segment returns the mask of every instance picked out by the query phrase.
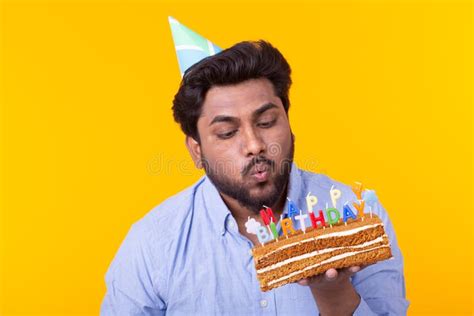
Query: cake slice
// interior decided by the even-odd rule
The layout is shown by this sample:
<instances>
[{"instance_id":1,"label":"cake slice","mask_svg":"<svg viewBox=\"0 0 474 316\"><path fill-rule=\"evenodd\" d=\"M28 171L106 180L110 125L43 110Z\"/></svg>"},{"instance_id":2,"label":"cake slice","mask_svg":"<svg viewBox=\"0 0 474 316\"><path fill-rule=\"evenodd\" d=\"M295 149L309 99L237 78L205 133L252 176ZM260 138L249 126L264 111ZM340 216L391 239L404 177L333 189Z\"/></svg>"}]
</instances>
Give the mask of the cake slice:
<instances>
[{"instance_id":1,"label":"cake slice","mask_svg":"<svg viewBox=\"0 0 474 316\"><path fill-rule=\"evenodd\" d=\"M309 228L304 232L299 230L287 237L282 236L278 239L253 248L252 252L259 282L262 291L267 291L280 286L323 273L331 268L341 268L371 264L392 257L389 241L382 222L375 214L367 215L366 216L330 227L320 228Z\"/></svg>"}]
</instances>

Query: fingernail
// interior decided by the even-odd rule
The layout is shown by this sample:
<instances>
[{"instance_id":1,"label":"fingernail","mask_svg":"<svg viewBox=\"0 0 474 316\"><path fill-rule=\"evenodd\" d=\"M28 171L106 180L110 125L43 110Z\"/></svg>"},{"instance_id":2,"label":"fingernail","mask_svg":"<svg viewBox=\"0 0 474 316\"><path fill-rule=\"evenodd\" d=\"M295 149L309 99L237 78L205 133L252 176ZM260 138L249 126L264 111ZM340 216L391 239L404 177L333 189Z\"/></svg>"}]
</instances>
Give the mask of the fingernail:
<instances>
[{"instance_id":1,"label":"fingernail","mask_svg":"<svg viewBox=\"0 0 474 316\"><path fill-rule=\"evenodd\" d=\"M326 273L326 277L328 280L332 280L336 278L337 276L337 272L334 271L334 272L328 270Z\"/></svg>"}]
</instances>

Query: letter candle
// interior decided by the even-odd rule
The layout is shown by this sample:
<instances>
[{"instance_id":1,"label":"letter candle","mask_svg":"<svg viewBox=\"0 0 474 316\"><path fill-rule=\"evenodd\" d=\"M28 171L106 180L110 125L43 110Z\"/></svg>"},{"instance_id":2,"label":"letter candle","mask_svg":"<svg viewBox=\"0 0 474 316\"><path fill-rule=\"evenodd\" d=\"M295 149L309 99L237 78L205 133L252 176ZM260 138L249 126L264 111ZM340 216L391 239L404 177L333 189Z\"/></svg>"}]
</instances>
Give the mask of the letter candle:
<instances>
[{"instance_id":1,"label":"letter candle","mask_svg":"<svg viewBox=\"0 0 474 316\"><path fill-rule=\"evenodd\" d=\"M295 219L299 221L300 223L301 230L302 230L304 234L306 230L305 222L305 219L309 216L305 214L303 215L301 210L300 209L300 214L296 216L295 215Z\"/></svg>"},{"instance_id":2,"label":"letter candle","mask_svg":"<svg viewBox=\"0 0 474 316\"><path fill-rule=\"evenodd\" d=\"M352 188L353 192L355 193L358 200L362 200L362 195L363 187L362 183L359 182L355 182L356 185L353 185Z\"/></svg>"},{"instance_id":3,"label":"letter candle","mask_svg":"<svg viewBox=\"0 0 474 316\"><path fill-rule=\"evenodd\" d=\"M362 184L357 182L357 185L352 187L359 203L352 203L357 212L354 212L348 200L342 205L342 217L340 211L336 208L338 200L341 198L342 192L331 185L330 194L332 208L327 201L324 210L320 209L316 214L314 207L318 202L318 198L310 192L306 197L306 202L308 210L306 215L288 198L288 212L280 215L279 227L281 227L282 233L288 239L288 235L297 233L294 225L299 222L300 229L305 233L307 229L305 219L310 218L310 224L314 229L318 229L319 223L324 230L327 226L332 227L340 222L346 225L349 218L357 220L358 214L364 221L364 214L363 212L365 204L369 206L371 219L373 215L372 209L378 200L374 190L363 189ZM265 226L262 226L260 223L249 217L248 221L245 224L248 233L256 234L262 246L266 243L274 239L278 242L279 233L276 226L276 220L271 208L264 205L260 211L260 215Z\"/></svg>"},{"instance_id":4,"label":"letter candle","mask_svg":"<svg viewBox=\"0 0 474 316\"><path fill-rule=\"evenodd\" d=\"M247 233L251 233L257 235L258 239L262 246L266 242L271 240L270 236L268 233L267 229L264 228L266 227L261 226L260 222L258 222L254 219L249 216L248 220L245 224L246 229Z\"/></svg>"},{"instance_id":5,"label":"letter candle","mask_svg":"<svg viewBox=\"0 0 474 316\"><path fill-rule=\"evenodd\" d=\"M307 207L307 209L309 213L313 213L313 206L315 206L317 204L318 200L316 196L310 194L312 193L310 191L306 197Z\"/></svg>"},{"instance_id":6,"label":"letter candle","mask_svg":"<svg viewBox=\"0 0 474 316\"><path fill-rule=\"evenodd\" d=\"M272 240L272 239L267 229L263 226L259 226L258 228L257 226L256 234L260 243L263 245L267 242Z\"/></svg>"},{"instance_id":7,"label":"letter candle","mask_svg":"<svg viewBox=\"0 0 474 316\"><path fill-rule=\"evenodd\" d=\"M309 213L311 223L314 229L317 229L318 225L317 224L318 222L321 223L322 227L325 228L326 224L324 217L323 211L321 210L319 210L318 215L318 217L316 217L314 212Z\"/></svg>"},{"instance_id":8,"label":"letter candle","mask_svg":"<svg viewBox=\"0 0 474 316\"><path fill-rule=\"evenodd\" d=\"M372 219L372 206L376 203L378 199L376 195L374 190L365 190L364 193L364 200L367 205L369 205L370 218L371 217Z\"/></svg>"},{"instance_id":9,"label":"letter candle","mask_svg":"<svg viewBox=\"0 0 474 316\"><path fill-rule=\"evenodd\" d=\"M344 202L343 209L343 221L345 225L346 227L347 225L346 215L345 217L346 213L347 201L345 204Z\"/></svg>"},{"instance_id":10,"label":"letter candle","mask_svg":"<svg viewBox=\"0 0 474 316\"><path fill-rule=\"evenodd\" d=\"M358 213L358 214L364 221L364 212L365 202L362 197L362 193L364 189L363 184L359 182L356 182L355 185L352 186L352 190L355 194L357 198L358 202L353 202L352 204L356 209Z\"/></svg>"},{"instance_id":11,"label":"letter candle","mask_svg":"<svg viewBox=\"0 0 474 316\"><path fill-rule=\"evenodd\" d=\"M298 209L294 203L288 198L287 197L288 203L288 217L293 221L295 221L295 216L298 215Z\"/></svg>"},{"instance_id":12,"label":"letter candle","mask_svg":"<svg viewBox=\"0 0 474 316\"><path fill-rule=\"evenodd\" d=\"M260 214L265 225L267 226L268 230L272 233L274 238L278 241L278 232L275 225L276 220L274 216L273 212L271 208L264 205L264 209L260 209Z\"/></svg>"},{"instance_id":13,"label":"letter candle","mask_svg":"<svg viewBox=\"0 0 474 316\"><path fill-rule=\"evenodd\" d=\"M334 209L337 209L337 201L341 196L341 191L337 189L334 189L334 185L333 185L330 190L330 195L332 203Z\"/></svg>"},{"instance_id":14,"label":"letter candle","mask_svg":"<svg viewBox=\"0 0 474 316\"><path fill-rule=\"evenodd\" d=\"M343 207L343 220L345 224L346 225L347 225L347 221L349 217L355 220L357 219L357 217L351 209L348 203L349 202L346 202Z\"/></svg>"},{"instance_id":15,"label":"letter candle","mask_svg":"<svg viewBox=\"0 0 474 316\"><path fill-rule=\"evenodd\" d=\"M296 232L292 224L292 220L289 218L285 218L281 217L281 227L284 235L285 235L287 239L288 237L289 236L287 235L296 233Z\"/></svg>"}]
</instances>

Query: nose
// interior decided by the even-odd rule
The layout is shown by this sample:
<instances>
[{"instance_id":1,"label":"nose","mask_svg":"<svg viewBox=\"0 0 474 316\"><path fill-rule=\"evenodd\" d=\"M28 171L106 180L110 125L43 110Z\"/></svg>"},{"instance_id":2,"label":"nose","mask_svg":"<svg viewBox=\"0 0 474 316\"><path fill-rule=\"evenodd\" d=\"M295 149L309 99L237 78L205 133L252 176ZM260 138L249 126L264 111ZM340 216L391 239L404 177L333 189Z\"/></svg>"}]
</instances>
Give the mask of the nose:
<instances>
[{"instance_id":1,"label":"nose","mask_svg":"<svg viewBox=\"0 0 474 316\"><path fill-rule=\"evenodd\" d=\"M253 128L247 128L244 132L243 142L242 146L244 155L247 157L252 156L256 156L265 152L266 148L265 142L262 140L261 136L256 133Z\"/></svg>"}]
</instances>

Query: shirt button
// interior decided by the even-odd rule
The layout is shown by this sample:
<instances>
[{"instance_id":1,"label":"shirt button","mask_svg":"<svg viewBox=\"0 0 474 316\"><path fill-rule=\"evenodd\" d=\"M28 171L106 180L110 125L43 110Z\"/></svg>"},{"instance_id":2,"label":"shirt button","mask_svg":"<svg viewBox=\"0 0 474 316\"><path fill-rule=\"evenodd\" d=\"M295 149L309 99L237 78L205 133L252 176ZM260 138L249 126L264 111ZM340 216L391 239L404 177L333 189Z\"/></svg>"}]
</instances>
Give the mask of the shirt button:
<instances>
[{"instance_id":1,"label":"shirt button","mask_svg":"<svg viewBox=\"0 0 474 316\"><path fill-rule=\"evenodd\" d=\"M268 306L268 301L264 299L260 301L260 305L263 309L264 308Z\"/></svg>"},{"instance_id":2,"label":"shirt button","mask_svg":"<svg viewBox=\"0 0 474 316\"><path fill-rule=\"evenodd\" d=\"M232 229L234 228L234 222L230 220L228 222L229 227Z\"/></svg>"}]
</instances>

